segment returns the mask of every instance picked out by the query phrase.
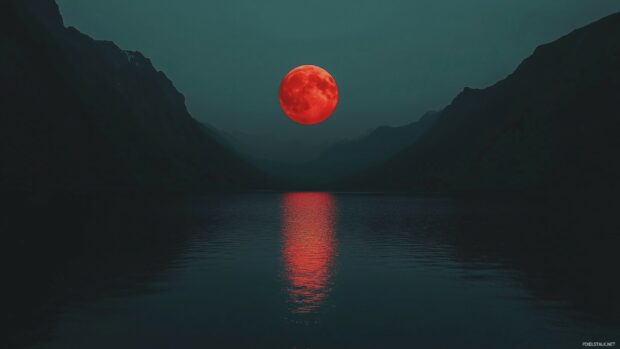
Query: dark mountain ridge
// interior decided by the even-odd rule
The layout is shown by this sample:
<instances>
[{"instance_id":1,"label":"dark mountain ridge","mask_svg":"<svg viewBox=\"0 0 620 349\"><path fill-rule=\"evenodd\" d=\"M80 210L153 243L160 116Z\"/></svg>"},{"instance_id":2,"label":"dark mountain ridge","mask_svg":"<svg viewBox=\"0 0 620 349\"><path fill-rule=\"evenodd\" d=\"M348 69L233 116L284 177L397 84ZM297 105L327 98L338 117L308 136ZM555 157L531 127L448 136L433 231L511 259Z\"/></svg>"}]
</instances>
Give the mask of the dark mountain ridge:
<instances>
[{"instance_id":1,"label":"dark mountain ridge","mask_svg":"<svg viewBox=\"0 0 620 349\"><path fill-rule=\"evenodd\" d=\"M309 163L309 168L315 168L324 173L329 173L331 179L348 176L380 164L410 145L429 130L434 123L438 114L437 112L427 112L417 121L399 127L381 126L373 130L364 136L357 139L338 142L324 151L315 159Z\"/></svg>"},{"instance_id":2,"label":"dark mountain ridge","mask_svg":"<svg viewBox=\"0 0 620 349\"><path fill-rule=\"evenodd\" d=\"M176 90L170 80L139 52L121 50L113 42L94 40L73 28L65 28L56 3L52 0L11 0L3 6L1 27L3 61L0 67L2 86L2 116L0 120L0 188L77 188L119 186L143 187L191 187L208 189L256 186L262 176L203 128L187 111L183 95Z\"/></svg>"},{"instance_id":3,"label":"dark mountain ridge","mask_svg":"<svg viewBox=\"0 0 620 349\"><path fill-rule=\"evenodd\" d=\"M453 194L460 193L503 195L543 195L561 192L572 193L595 193L618 188L618 158L620 144L617 140L617 132L620 128L620 12L577 30L553 42L539 47L507 78L486 89L478 90L466 88L440 114L431 129L411 145L384 164L339 184L338 188L374 190L404 190L416 192Z\"/></svg>"},{"instance_id":4,"label":"dark mountain ridge","mask_svg":"<svg viewBox=\"0 0 620 349\"><path fill-rule=\"evenodd\" d=\"M302 141L279 139L267 136L263 137L241 133L227 134L228 143L234 147L258 168L278 179L282 188L303 189L320 189L327 183L336 179L344 178L382 163L398 152L405 148L429 129L438 114L434 112L428 112L417 121L401 126L380 126L357 138L325 142L318 142L314 144Z\"/></svg>"}]
</instances>

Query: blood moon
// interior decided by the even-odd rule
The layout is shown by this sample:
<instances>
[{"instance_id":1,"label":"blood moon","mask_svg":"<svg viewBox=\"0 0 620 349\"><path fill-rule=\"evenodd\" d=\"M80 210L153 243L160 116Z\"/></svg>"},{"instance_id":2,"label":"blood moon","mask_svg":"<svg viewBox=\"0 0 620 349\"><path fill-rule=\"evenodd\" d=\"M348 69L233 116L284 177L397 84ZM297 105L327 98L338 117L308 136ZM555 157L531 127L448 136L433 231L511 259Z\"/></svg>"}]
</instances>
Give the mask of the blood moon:
<instances>
[{"instance_id":1,"label":"blood moon","mask_svg":"<svg viewBox=\"0 0 620 349\"><path fill-rule=\"evenodd\" d=\"M311 65L301 65L288 72L281 82L279 90L279 102L284 112L289 118L298 123L306 125L318 124L330 117L334 111L338 103L339 93L335 80L329 72L319 66Z\"/></svg>"}]
</instances>

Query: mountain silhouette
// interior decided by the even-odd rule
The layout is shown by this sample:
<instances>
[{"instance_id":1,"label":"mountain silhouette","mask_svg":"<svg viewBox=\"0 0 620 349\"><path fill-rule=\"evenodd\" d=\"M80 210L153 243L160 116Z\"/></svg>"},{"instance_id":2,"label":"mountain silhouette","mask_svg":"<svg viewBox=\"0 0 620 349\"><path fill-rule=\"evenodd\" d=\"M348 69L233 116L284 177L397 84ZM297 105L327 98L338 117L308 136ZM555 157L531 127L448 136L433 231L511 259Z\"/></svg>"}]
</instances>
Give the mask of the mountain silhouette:
<instances>
[{"instance_id":1,"label":"mountain silhouette","mask_svg":"<svg viewBox=\"0 0 620 349\"><path fill-rule=\"evenodd\" d=\"M618 187L620 143L617 134L620 127L620 16L619 12L575 31L551 43L538 47L532 55L523 61L511 75L492 86L481 90L466 88L437 116L437 120L429 131L404 150L385 163L339 183L338 188L374 190L403 190L424 193L449 193L505 195L546 195L560 192L590 194L607 192Z\"/></svg>"},{"instance_id":2,"label":"mountain silhouette","mask_svg":"<svg viewBox=\"0 0 620 349\"><path fill-rule=\"evenodd\" d=\"M71 27L66 28L54 0L10 0L2 5L0 30L3 62L0 66L2 97L0 125L0 188L73 188L121 186L221 189L255 185L262 176L221 142L205 127L192 118L186 109L184 97L164 74L153 67L150 61L139 52L121 50L113 42L95 40Z\"/></svg>"},{"instance_id":3,"label":"mountain silhouette","mask_svg":"<svg viewBox=\"0 0 620 349\"><path fill-rule=\"evenodd\" d=\"M435 122L438 112L427 112L418 121L402 126L395 127L385 126L378 127L367 134L357 139L340 141L330 146L308 164L308 171L318 177L323 173L323 180L345 177L380 164L401 151L427 132Z\"/></svg>"},{"instance_id":4,"label":"mountain silhouette","mask_svg":"<svg viewBox=\"0 0 620 349\"><path fill-rule=\"evenodd\" d=\"M263 171L279 179L280 187L288 188L320 189L329 182L352 175L358 172L366 170L384 162L395 154L404 149L428 130L435 120L438 113L434 112L428 112L417 121L406 125L396 127L388 126L381 126L371 130L358 138L327 141L319 141L312 143L291 139L283 139L270 135L261 136L238 132L224 134L229 144L246 157L248 161Z\"/></svg>"}]
</instances>

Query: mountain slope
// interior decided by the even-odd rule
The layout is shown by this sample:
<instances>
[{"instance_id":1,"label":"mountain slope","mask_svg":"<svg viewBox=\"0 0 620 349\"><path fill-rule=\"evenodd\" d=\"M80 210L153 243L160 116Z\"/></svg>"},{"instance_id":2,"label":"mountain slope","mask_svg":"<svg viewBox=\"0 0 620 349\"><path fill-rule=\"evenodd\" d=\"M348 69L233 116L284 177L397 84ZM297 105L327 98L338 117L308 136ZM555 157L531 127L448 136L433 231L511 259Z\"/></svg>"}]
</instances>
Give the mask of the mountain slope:
<instances>
[{"instance_id":1,"label":"mountain slope","mask_svg":"<svg viewBox=\"0 0 620 349\"><path fill-rule=\"evenodd\" d=\"M9 188L77 188L107 186L136 186L221 188L252 185L259 177L256 172L216 139L205 132L202 126L189 115L182 96L163 73L154 69L149 60L138 52L124 51L111 42L94 40L73 28L65 28L54 0L10 0L3 8L0 27L2 58L0 69L2 89L2 114L0 118L0 187Z\"/></svg>"},{"instance_id":2,"label":"mountain slope","mask_svg":"<svg viewBox=\"0 0 620 349\"><path fill-rule=\"evenodd\" d=\"M234 147L252 163L259 168L275 177L280 179L281 187L290 188L320 189L327 183L336 179L345 177L380 164L411 144L429 129L438 114L434 112L428 112L419 120L406 125L397 127L381 126L356 139L311 143L302 141L278 139L274 137L250 135L241 133L227 134L228 143Z\"/></svg>"},{"instance_id":3,"label":"mountain slope","mask_svg":"<svg viewBox=\"0 0 620 349\"><path fill-rule=\"evenodd\" d=\"M325 174L329 174L329 179L347 176L377 165L385 161L410 145L429 130L435 121L438 113L434 112L428 112L419 120L403 126L396 127L382 126L373 130L366 135L357 139L338 142L324 150L317 158L310 162L309 168Z\"/></svg>"},{"instance_id":4,"label":"mountain slope","mask_svg":"<svg viewBox=\"0 0 620 349\"><path fill-rule=\"evenodd\" d=\"M435 125L420 139L386 164L358 176L342 186L352 188L400 190L453 193L458 192L499 194L504 193L525 193L536 194L571 190L583 192L594 192L617 187L619 145L617 133L620 127L620 13L609 16L546 45L541 46L503 81L483 90L466 89L447 107L441 112Z\"/></svg>"}]
</instances>

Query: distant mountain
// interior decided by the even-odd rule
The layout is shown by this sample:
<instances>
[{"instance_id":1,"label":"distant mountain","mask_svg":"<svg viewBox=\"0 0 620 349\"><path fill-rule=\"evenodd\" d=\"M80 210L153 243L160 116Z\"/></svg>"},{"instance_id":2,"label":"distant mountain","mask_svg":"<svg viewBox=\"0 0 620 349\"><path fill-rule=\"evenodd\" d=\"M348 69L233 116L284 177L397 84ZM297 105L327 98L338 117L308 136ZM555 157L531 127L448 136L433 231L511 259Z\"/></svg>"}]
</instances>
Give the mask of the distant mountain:
<instances>
[{"instance_id":1,"label":"distant mountain","mask_svg":"<svg viewBox=\"0 0 620 349\"><path fill-rule=\"evenodd\" d=\"M316 157L323 151L336 141L332 139L300 139L290 136L266 133L256 133L236 131L220 131L226 141L234 147L237 151L261 166L264 166L273 162L278 163L299 165Z\"/></svg>"},{"instance_id":2,"label":"distant mountain","mask_svg":"<svg viewBox=\"0 0 620 349\"><path fill-rule=\"evenodd\" d=\"M488 88L480 90L466 88L451 104L442 111L433 127L409 147L383 165L340 183L337 187L370 190L405 190L421 192L496 194L551 194L560 192L590 194L618 189L620 145L618 134L620 128L620 13L607 17L567 35L554 42L539 47L507 78Z\"/></svg>"},{"instance_id":3,"label":"distant mountain","mask_svg":"<svg viewBox=\"0 0 620 349\"><path fill-rule=\"evenodd\" d=\"M400 127L381 126L358 138L335 141L318 141L314 143L299 140L285 139L267 135L263 136L236 132L224 134L229 143L251 162L262 170L278 178L284 186L300 188L317 188L326 183L372 167L385 161L410 145L430 128L438 114L434 112L429 112L417 121Z\"/></svg>"},{"instance_id":4,"label":"distant mountain","mask_svg":"<svg viewBox=\"0 0 620 349\"><path fill-rule=\"evenodd\" d=\"M2 4L0 15L0 83L2 87L0 110L0 188L71 188L123 186L224 188L255 185L261 176L220 141L217 137L191 117L186 108L183 96L163 73L154 69L150 61L138 52L121 50L112 42L94 40L71 27L65 28L55 0L10 0Z\"/></svg>"},{"instance_id":5,"label":"distant mountain","mask_svg":"<svg viewBox=\"0 0 620 349\"><path fill-rule=\"evenodd\" d=\"M353 140L340 141L324 150L317 158L312 160L308 165L310 172L313 168L318 176L323 173L323 181L351 175L357 172L370 168L388 160L410 145L421 136L427 132L434 123L439 114L435 112L428 112L417 121L400 127L380 126L364 136Z\"/></svg>"}]
</instances>

